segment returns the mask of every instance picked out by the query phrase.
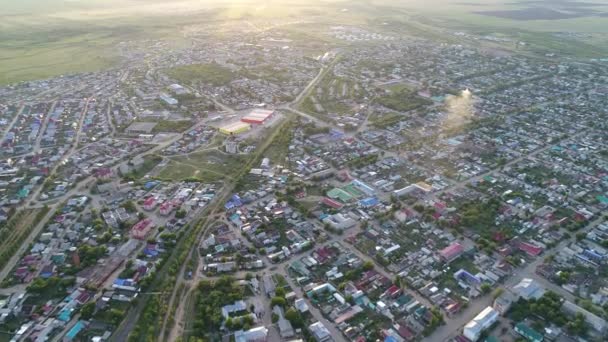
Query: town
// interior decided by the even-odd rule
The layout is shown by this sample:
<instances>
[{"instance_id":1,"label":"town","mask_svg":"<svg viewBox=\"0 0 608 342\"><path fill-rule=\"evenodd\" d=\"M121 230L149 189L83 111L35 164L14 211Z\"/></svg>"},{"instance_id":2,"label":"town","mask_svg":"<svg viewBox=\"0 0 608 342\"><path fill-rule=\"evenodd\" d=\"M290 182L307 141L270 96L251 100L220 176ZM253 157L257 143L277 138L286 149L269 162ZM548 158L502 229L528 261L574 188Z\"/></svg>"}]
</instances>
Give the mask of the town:
<instances>
[{"instance_id":1,"label":"town","mask_svg":"<svg viewBox=\"0 0 608 342\"><path fill-rule=\"evenodd\" d=\"M237 20L219 28L208 22L187 29L188 47L176 47L163 40L125 41L115 47L125 62L115 68L8 85L0 89L0 341L397 341L606 341L608 329L608 65L597 61L562 58L558 55L533 55L479 46L471 34L454 34L451 44L404 33L389 25L314 25L305 40L286 27L309 24L285 18L261 28Z\"/></svg>"}]
</instances>

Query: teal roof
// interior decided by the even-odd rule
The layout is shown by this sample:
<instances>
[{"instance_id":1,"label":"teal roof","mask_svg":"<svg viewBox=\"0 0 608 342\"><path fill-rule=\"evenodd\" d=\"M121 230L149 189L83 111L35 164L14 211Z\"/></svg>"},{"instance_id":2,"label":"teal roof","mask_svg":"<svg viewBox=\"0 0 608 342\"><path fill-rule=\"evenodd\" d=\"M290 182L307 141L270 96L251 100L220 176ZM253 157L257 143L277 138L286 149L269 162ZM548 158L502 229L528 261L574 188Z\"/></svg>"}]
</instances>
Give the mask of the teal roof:
<instances>
[{"instance_id":1,"label":"teal roof","mask_svg":"<svg viewBox=\"0 0 608 342\"><path fill-rule=\"evenodd\" d=\"M66 338L70 340L73 340L85 327L85 325L83 321L78 321L68 332L66 335Z\"/></svg>"},{"instance_id":2,"label":"teal roof","mask_svg":"<svg viewBox=\"0 0 608 342\"><path fill-rule=\"evenodd\" d=\"M607 197L603 195L599 195L596 197L598 201L599 201L603 204L608 204L608 197Z\"/></svg>"},{"instance_id":3,"label":"teal roof","mask_svg":"<svg viewBox=\"0 0 608 342\"><path fill-rule=\"evenodd\" d=\"M521 322L517 323L515 327L515 331L521 335L529 341L534 342L542 342L544 338L542 334L531 328L527 325Z\"/></svg>"}]
</instances>

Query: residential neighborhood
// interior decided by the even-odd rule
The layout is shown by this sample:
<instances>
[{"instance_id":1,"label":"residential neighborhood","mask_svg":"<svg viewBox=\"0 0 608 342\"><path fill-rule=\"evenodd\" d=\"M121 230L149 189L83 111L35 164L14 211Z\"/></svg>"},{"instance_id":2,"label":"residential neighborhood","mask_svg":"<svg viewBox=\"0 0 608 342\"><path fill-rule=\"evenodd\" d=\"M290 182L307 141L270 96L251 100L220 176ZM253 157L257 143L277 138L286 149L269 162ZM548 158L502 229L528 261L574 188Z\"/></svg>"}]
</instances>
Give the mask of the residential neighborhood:
<instances>
[{"instance_id":1,"label":"residential neighborhood","mask_svg":"<svg viewBox=\"0 0 608 342\"><path fill-rule=\"evenodd\" d=\"M479 44L480 35L451 33L447 42L405 34L387 23L355 21L342 25L316 24L305 38L288 28L298 24L284 18L266 22L236 19L218 27L211 22L192 24L182 32L187 45L156 39L116 42L115 49L125 62L113 68L2 86L0 92L0 341L318 341L458 341L607 341L608 329L608 68L605 62L507 52Z\"/></svg>"}]
</instances>

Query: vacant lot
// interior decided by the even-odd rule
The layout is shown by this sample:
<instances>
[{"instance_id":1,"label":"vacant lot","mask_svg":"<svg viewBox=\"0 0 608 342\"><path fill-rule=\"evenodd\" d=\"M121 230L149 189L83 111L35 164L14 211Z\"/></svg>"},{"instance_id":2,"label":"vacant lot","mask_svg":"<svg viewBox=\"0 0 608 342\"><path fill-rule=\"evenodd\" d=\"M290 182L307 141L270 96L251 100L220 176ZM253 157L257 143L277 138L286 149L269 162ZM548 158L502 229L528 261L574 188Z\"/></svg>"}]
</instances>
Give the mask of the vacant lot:
<instances>
[{"instance_id":1,"label":"vacant lot","mask_svg":"<svg viewBox=\"0 0 608 342\"><path fill-rule=\"evenodd\" d=\"M169 158L170 162L159 172L158 177L163 179L180 180L194 178L204 182L211 182L225 179L229 179L245 165L250 156L225 154L216 150L211 151L197 152L181 156Z\"/></svg>"},{"instance_id":2,"label":"vacant lot","mask_svg":"<svg viewBox=\"0 0 608 342\"><path fill-rule=\"evenodd\" d=\"M211 84L215 86L219 86L227 84L237 76L232 71L216 63L211 63L209 64L197 64L174 67L166 70L167 75L181 82L189 84L195 82L199 82Z\"/></svg>"},{"instance_id":3,"label":"vacant lot","mask_svg":"<svg viewBox=\"0 0 608 342\"><path fill-rule=\"evenodd\" d=\"M387 108L398 111L403 112L413 110L419 108L423 106L432 104L432 101L418 96L413 92L405 88L403 88L398 91L391 92L391 93L381 97L377 98L377 102Z\"/></svg>"}]
</instances>

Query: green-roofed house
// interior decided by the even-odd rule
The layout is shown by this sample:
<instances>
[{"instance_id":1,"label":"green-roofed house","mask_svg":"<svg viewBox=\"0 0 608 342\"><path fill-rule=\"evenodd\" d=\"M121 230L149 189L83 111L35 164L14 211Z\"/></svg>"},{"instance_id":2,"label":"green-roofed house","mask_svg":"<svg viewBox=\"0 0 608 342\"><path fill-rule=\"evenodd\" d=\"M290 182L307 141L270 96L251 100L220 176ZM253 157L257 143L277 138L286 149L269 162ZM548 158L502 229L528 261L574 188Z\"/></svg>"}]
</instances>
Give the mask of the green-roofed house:
<instances>
[{"instance_id":1,"label":"green-roofed house","mask_svg":"<svg viewBox=\"0 0 608 342\"><path fill-rule=\"evenodd\" d=\"M30 190L30 189L23 187L25 188L20 189L18 193L17 192L17 196L21 199L27 198L29 194Z\"/></svg>"},{"instance_id":2,"label":"green-roofed house","mask_svg":"<svg viewBox=\"0 0 608 342\"><path fill-rule=\"evenodd\" d=\"M521 323L517 323L514 330L519 334L525 338L527 340L533 342L541 342L544 340L544 336L524 323L520 322Z\"/></svg>"},{"instance_id":3,"label":"green-roofed house","mask_svg":"<svg viewBox=\"0 0 608 342\"><path fill-rule=\"evenodd\" d=\"M351 183L342 188L343 190L347 192L352 196L356 198L362 197L364 194L363 192L359 190Z\"/></svg>"},{"instance_id":4,"label":"green-roofed house","mask_svg":"<svg viewBox=\"0 0 608 342\"><path fill-rule=\"evenodd\" d=\"M336 200L336 199L344 203L345 203L349 202L353 200L353 196L347 192L339 188L334 188L327 193L327 196L332 199Z\"/></svg>"}]
</instances>

